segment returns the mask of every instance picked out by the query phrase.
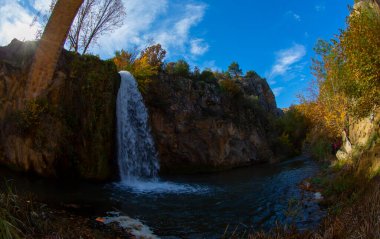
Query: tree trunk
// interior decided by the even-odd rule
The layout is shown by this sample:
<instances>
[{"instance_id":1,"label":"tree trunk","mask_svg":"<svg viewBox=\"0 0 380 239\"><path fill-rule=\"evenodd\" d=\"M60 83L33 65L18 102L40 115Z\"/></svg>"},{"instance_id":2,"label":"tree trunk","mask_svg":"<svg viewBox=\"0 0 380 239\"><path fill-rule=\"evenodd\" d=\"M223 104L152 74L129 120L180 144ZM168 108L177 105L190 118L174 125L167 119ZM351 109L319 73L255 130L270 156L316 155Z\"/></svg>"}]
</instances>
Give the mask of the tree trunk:
<instances>
[{"instance_id":1,"label":"tree trunk","mask_svg":"<svg viewBox=\"0 0 380 239\"><path fill-rule=\"evenodd\" d=\"M51 83L56 66L72 23L77 13L77 12L84 0L58 0L55 6L35 53L29 76L25 95L27 100L34 99L41 95L43 92Z\"/></svg>"}]
</instances>

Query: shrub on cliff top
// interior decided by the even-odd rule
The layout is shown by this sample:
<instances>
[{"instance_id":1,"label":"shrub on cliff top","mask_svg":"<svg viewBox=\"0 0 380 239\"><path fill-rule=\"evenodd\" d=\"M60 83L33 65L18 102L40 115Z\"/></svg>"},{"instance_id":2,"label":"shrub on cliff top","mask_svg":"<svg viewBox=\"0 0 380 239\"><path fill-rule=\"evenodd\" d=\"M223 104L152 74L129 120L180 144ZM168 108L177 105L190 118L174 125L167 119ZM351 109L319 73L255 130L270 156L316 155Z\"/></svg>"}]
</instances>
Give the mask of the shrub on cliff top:
<instances>
[{"instance_id":1,"label":"shrub on cliff top","mask_svg":"<svg viewBox=\"0 0 380 239\"><path fill-rule=\"evenodd\" d=\"M158 67L158 69L162 69L163 63L163 61L166 55L166 50L164 50L160 44L156 44L148 47L141 52L141 56L142 56L146 57L149 65L156 67Z\"/></svg>"},{"instance_id":2,"label":"shrub on cliff top","mask_svg":"<svg viewBox=\"0 0 380 239\"><path fill-rule=\"evenodd\" d=\"M142 51L139 56L136 50L130 52L123 50L116 52L113 61L117 67L118 71L125 70L131 72L134 76L138 83L139 88L142 93L145 93L148 85L149 85L153 78L157 76L163 65L163 59L165 58L166 52L159 43L148 47Z\"/></svg>"},{"instance_id":3,"label":"shrub on cliff top","mask_svg":"<svg viewBox=\"0 0 380 239\"><path fill-rule=\"evenodd\" d=\"M217 79L212 71L208 69L204 70L203 70L199 77L200 80L208 83L217 83Z\"/></svg>"},{"instance_id":4,"label":"shrub on cliff top","mask_svg":"<svg viewBox=\"0 0 380 239\"><path fill-rule=\"evenodd\" d=\"M247 71L245 77L248 78L260 78L260 77L255 71L251 70L249 71Z\"/></svg>"},{"instance_id":5,"label":"shrub on cliff top","mask_svg":"<svg viewBox=\"0 0 380 239\"><path fill-rule=\"evenodd\" d=\"M175 62L173 69L173 74L178 75L176 76L188 77L190 74L190 67L188 63L184 60L177 60L179 61Z\"/></svg>"},{"instance_id":6,"label":"shrub on cliff top","mask_svg":"<svg viewBox=\"0 0 380 239\"><path fill-rule=\"evenodd\" d=\"M237 62L232 62L229 66L227 72L230 74L232 78L239 78L242 74L242 70Z\"/></svg>"},{"instance_id":7,"label":"shrub on cliff top","mask_svg":"<svg viewBox=\"0 0 380 239\"><path fill-rule=\"evenodd\" d=\"M243 93L241 89L237 83L234 80L230 79L227 79L219 81L220 87L222 91L223 92L227 94L228 96L232 98L236 98L243 95Z\"/></svg>"}]
</instances>

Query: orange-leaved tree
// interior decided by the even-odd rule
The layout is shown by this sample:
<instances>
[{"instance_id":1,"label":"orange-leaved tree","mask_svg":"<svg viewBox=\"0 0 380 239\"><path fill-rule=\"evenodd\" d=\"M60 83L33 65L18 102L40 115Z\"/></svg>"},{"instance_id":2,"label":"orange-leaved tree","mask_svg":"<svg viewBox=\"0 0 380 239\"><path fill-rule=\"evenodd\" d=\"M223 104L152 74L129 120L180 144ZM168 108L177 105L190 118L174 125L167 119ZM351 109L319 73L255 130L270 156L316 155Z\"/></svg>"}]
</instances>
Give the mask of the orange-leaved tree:
<instances>
[{"instance_id":1,"label":"orange-leaved tree","mask_svg":"<svg viewBox=\"0 0 380 239\"><path fill-rule=\"evenodd\" d=\"M314 59L312 67L316 82L310 90L313 99L302 98L302 104L299 108L314 124L316 129L331 138L338 135L347 125L347 116L360 117L366 116L380 104L380 13L379 8L368 3L363 3L358 7L354 8L347 20L347 29L341 32L337 39L333 39L329 42L320 40L315 47L315 51L318 57Z\"/></svg>"},{"instance_id":2,"label":"orange-leaved tree","mask_svg":"<svg viewBox=\"0 0 380 239\"><path fill-rule=\"evenodd\" d=\"M345 73L345 78L342 77L344 92L351 102L350 113L355 116L360 117L367 116L375 107L380 105L380 9L378 5L366 3L355 9L348 19L348 29L342 33L339 38L339 48L341 52L341 56L344 61L342 65Z\"/></svg>"},{"instance_id":3,"label":"orange-leaved tree","mask_svg":"<svg viewBox=\"0 0 380 239\"><path fill-rule=\"evenodd\" d=\"M152 78L157 76L163 65L163 59L165 58L166 52L159 43L148 47L142 51L138 58L137 55L136 50L130 52L123 50L116 52L113 60L118 70L125 70L131 72L134 76L138 82L140 91L145 93L147 85L151 82Z\"/></svg>"}]
</instances>

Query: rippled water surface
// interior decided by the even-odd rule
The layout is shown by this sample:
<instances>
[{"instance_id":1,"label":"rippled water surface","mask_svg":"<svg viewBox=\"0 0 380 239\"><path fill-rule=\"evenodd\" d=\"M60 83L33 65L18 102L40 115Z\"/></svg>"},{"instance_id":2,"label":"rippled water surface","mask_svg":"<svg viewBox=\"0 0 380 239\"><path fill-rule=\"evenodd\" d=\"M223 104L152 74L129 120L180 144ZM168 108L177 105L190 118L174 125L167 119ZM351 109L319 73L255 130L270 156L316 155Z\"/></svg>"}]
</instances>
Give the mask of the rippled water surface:
<instances>
[{"instance_id":1,"label":"rippled water surface","mask_svg":"<svg viewBox=\"0 0 380 239\"><path fill-rule=\"evenodd\" d=\"M78 185L62 185L41 180L32 180L19 177L14 181L18 189L35 192L39 197L52 203L65 204L77 204L82 206L81 213L91 216L100 216L109 211L117 210L128 216L139 219L151 228L156 235L165 238L220 238L228 226L228 231L242 231L267 230L275 225L276 221L282 223L288 223L295 222L300 229L313 228L318 224L323 214L318 205L313 199L313 194L301 191L297 186L302 180L318 172L318 165L310 159L304 157L300 157L282 163L269 165L257 165L253 167L238 169L220 173L203 175L195 175L183 177L167 177L154 181L118 183L103 185L82 184ZM286 217L288 211L297 212L295 217Z\"/></svg>"}]
</instances>

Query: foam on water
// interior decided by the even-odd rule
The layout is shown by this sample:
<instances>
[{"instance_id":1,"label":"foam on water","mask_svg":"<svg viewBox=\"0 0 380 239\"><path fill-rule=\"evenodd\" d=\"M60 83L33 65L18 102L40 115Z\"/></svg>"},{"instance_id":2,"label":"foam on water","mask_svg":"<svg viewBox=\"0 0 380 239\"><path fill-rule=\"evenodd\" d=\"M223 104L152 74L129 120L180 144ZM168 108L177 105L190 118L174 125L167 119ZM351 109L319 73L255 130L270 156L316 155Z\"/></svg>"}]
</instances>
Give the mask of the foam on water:
<instances>
[{"instance_id":1,"label":"foam on water","mask_svg":"<svg viewBox=\"0 0 380 239\"><path fill-rule=\"evenodd\" d=\"M204 186L188 184L183 184L166 181L154 180L135 180L131 181L123 181L116 184L115 185L117 188L139 194L202 194L208 192L209 188Z\"/></svg>"},{"instance_id":2,"label":"foam on water","mask_svg":"<svg viewBox=\"0 0 380 239\"><path fill-rule=\"evenodd\" d=\"M130 233L137 238L152 239L157 239L160 237L157 237L149 227L141 222L140 220L131 218L127 216L123 216L119 214L121 213L115 212L108 212L109 216L104 218L105 220L105 224L109 224L115 222L119 224L119 226L125 229L129 230Z\"/></svg>"}]
</instances>

